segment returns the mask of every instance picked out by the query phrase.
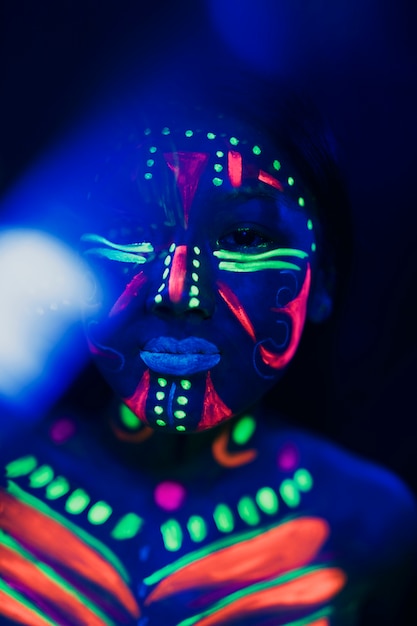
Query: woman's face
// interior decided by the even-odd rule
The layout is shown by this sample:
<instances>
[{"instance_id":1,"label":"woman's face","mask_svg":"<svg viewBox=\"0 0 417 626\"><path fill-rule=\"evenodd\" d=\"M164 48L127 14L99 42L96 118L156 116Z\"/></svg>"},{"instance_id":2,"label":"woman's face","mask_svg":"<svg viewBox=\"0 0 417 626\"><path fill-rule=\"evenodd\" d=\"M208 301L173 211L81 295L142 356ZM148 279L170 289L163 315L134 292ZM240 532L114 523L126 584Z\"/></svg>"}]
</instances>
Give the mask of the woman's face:
<instances>
[{"instance_id":1,"label":"woman's face","mask_svg":"<svg viewBox=\"0 0 417 626\"><path fill-rule=\"evenodd\" d=\"M92 195L97 225L82 237L83 251L93 270L92 297L85 310L86 328L91 352L108 382L140 420L160 431L191 432L210 428L251 407L277 382L296 351L304 325L316 247L312 216L312 202L297 177L264 138L242 123L231 124L215 118L201 126L158 126L148 128L108 160L107 171L98 177Z\"/></svg>"}]
</instances>

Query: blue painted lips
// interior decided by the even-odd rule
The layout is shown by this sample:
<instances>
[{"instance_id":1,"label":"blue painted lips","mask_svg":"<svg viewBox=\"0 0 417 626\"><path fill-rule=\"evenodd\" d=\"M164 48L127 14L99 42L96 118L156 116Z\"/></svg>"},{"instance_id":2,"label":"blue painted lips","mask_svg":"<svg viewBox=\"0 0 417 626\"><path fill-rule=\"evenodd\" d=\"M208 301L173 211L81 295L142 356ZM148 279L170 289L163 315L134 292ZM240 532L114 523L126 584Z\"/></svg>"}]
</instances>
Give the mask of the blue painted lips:
<instances>
[{"instance_id":1,"label":"blue painted lips","mask_svg":"<svg viewBox=\"0 0 417 626\"><path fill-rule=\"evenodd\" d=\"M209 370L219 363L220 359L219 349L213 344L206 340L195 337L189 337L183 340L178 340L171 337L160 337L151 340L146 344L140 354L140 356L146 365L152 370L158 373L183 376Z\"/></svg>"}]
</instances>

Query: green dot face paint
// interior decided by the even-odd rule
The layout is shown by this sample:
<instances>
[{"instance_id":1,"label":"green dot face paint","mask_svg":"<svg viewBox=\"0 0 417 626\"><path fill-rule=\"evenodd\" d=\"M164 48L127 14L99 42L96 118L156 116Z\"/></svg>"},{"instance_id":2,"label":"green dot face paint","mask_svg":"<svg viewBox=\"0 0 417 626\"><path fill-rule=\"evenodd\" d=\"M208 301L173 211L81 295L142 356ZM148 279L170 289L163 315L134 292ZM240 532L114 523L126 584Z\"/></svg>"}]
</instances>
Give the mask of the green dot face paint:
<instances>
[{"instance_id":1,"label":"green dot face paint","mask_svg":"<svg viewBox=\"0 0 417 626\"><path fill-rule=\"evenodd\" d=\"M110 163L99 177L91 194L92 205L122 207L121 218L114 217L111 228L97 223L97 232L89 231L80 239L85 259L91 264L96 282L95 294L86 311L86 325L90 348L101 370L127 407L121 418L127 431L135 428L135 418L162 432L187 433L211 428L252 406L276 383L297 349L303 328L316 251L314 203L307 188L269 139L238 120L227 120L214 115L196 123L168 119L150 124L119 150L117 172ZM255 501L243 499L239 506L239 516L250 524L256 522ZM175 551L181 542L174 523L162 530L168 549ZM218 509L215 522L224 533L235 524L226 510ZM273 497L267 492L258 494L257 506L268 513L277 507ZM233 433L238 444L254 426L248 420ZM192 526L196 542L203 531L196 521ZM290 504L294 498L288 486L284 494ZM74 510L82 505L81 499L72 505Z\"/></svg>"}]
</instances>

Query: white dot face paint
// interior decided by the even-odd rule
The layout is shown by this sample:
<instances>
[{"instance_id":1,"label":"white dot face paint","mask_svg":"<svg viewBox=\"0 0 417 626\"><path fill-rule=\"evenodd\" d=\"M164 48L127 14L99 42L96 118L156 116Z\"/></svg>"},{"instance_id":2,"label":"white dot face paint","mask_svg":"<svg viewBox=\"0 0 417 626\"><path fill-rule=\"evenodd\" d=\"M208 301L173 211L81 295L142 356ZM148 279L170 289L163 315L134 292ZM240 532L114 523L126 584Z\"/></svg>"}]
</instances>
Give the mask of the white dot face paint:
<instances>
[{"instance_id":1,"label":"white dot face paint","mask_svg":"<svg viewBox=\"0 0 417 626\"><path fill-rule=\"evenodd\" d=\"M223 132L218 129L219 122L215 117L200 126L156 125L142 133L125 157L125 170L120 167L114 181L111 169L99 181L96 194L103 204L122 205L124 217L116 225L111 239L106 228L83 236L84 255L92 266L105 296L100 306L90 314L90 346L102 372L132 411L144 422L159 430L178 432L190 432L210 428L253 405L274 385L295 353L304 325L315 252L314 209L310 195L273 146L262 136L237 122L240 132ZM123 235L123 221L126 217L129 227Z\"/></svg>"}]
</instances>

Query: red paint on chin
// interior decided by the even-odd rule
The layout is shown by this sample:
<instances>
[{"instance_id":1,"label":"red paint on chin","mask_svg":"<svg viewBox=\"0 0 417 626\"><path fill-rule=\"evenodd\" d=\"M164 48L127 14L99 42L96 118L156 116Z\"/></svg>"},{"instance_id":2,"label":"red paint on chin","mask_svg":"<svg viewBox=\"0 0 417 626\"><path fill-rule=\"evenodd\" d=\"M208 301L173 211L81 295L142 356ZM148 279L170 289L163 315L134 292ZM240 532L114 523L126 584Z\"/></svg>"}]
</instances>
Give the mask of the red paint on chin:
<instances>
[{"instance_id":1,"label":"red paint on chin","mask_svg":"<svg viewBox=\"0 0 417 626\"><path fill-rule=\"evenodd\" d=\"M125 403L140 420L147 423L146 414L146 404L149 391L150 383L150 375L149 370L146 370L141 379L133 395L129 398L122 399Z\"/></svg>"},{"instance_id":2,"label":"red paint on chin","mask_svg":"<svg viewBox=\"0 0 417 626\"><path fill-rule=\"evenodd\" d=\"M205 394L203 404L203 411L201 420L199 422L197 430L204 430L215 426L231 416L232 412L219 397L212 383L210 372L208 372L206 378L206 383Z\"/></svg>"},{"instance_id":3,"label":"red paint on chin","mask_svg":"<svg viewBox=\"0 0 417 626\"><path fill-rule=\"evenodd\" d=\"M179 245L175 250L172 262L168 286L169 297L172 302L176 303L180 301L183 294L185 281L186 271L187 246L183 245Z\"/></svg>"},{"instance_id":4,"label":"red paint on chin","mask_svg":"<svg viewBox=\"0 0 417 626\"><path fill-rule=\"evenodd\" d=\"M286 306L282 308L272 310L278 312L284 312L288 314L292 323L292 334L290 342L284 353L280 354L267 350L264 346L260 345L259 349L262 360L268 366L274 369L280 369L285 367L293 357L298 346L300 340L306 317L308 296L310 291L311 275L310 265L307 265L306 277L304 283L298 296Z\"/></svg>"}]
</instances>

